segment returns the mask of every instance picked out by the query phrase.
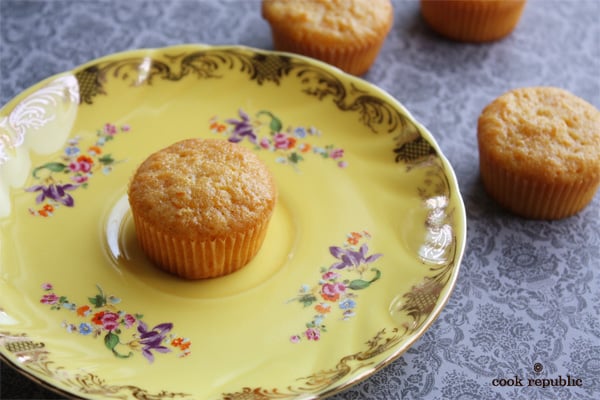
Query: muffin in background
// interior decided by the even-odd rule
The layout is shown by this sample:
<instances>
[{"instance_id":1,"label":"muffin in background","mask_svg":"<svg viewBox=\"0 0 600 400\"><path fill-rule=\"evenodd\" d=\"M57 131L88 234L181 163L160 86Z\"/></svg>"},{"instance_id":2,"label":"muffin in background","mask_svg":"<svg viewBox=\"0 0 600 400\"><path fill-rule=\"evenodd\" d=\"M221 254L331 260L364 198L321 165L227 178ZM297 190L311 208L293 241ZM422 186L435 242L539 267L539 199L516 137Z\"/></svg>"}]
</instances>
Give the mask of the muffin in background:
<instances>
[{"instance_id":1,"label":"muffin in background","mask_svg":"<svg viewBox=\"0 0 600 400\"><path fill-rule=\"evenodd\" d=\"M262 15L270 24L275 50L291 52L315 58L333 65L351 74L361 75L367 72L377 57L383 43L393 24L393 10L390 0L262 0Z\"/></svg>"},{"instance_id":2,"label":"muffin in background","mask_svg":"<svg viewBox=\"0 0 600 400\"><path fill-rule=\"evenodd\" d=\"M268 169L254 153L242 146L220 139L188 139L176 143L152 154L139 167L132 178L128 192L130 205L139 244L150 260L164 270L187 279L211 278L229 274L245 266L256 254L262 245L277 198L276 186Z\"/></svg>"},{"instance_id":3,"label":"muffin in background","mask_svg":"<svg viewBox=\"0 0 600 400\"><path fill-rule=\"evenodd\" d=\"M468 42L487 42L501 39L513 31L520 19L526 0L421 0L421 13L424 19L433 30L442 35L454 40Z\"/></svg>"},{"instance_id":4,"label":"muffin in background","mask_svg":"<svg viewBox=\"0 0 600 400\"><path fill-rule=\"evenodd\" d=\"M517 88L503 94L483 109L478 121L478 140L481 177L486 190L498 203L516 214L527 218L552 220L571 216L583 209L593 198L600 183L600 111L584 100L562 89L550 87Z\"/></svg>"}]
</instances>

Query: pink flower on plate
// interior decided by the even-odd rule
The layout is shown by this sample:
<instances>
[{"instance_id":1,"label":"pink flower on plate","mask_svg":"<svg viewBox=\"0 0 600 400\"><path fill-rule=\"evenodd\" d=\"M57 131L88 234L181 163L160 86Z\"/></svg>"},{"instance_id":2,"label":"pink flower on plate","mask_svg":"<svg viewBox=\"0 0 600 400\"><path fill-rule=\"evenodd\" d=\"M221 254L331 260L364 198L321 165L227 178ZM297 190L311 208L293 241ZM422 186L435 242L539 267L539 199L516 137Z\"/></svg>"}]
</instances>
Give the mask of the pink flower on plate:
<instances>
[{"instance_id":1,"label":"pink flower on plate","mask_svg":"<svg viewBox=\"0 0 600 400\"><path fill-rule=\"evenodd\" d=\"M41 299L40 300L41 303L46 304L53 305L58 303L59 298L56 294L52 293L44 295L43 295Z\"/></svg>"},{"instance_id":2,"label":"pink flower on plate","mask_svg":"<svg viewBox=\"0 0 600 400\"><path fill-rule=\"evenodd\" d=\"M338 300L341 294L345 292L346 288L345 284L339 283L327 283L322 286L321 294L323 298L330 301L334 301Z\"/></svg>"},{"instance_id":3,"label":"pink flower on plate","mask_svg":"<svg viewBox=\"0 0 600 400\"><path fill-rule=\"evenodd\" d=\"M92 168L92 164L88 162L84 161L78 162L80 161L76 162L71 162L69 165L69 170L73 172L85 172L83 173L89 172Z\"/></svg>"},{"instance_id":4,"label":"pink flower on plate","mask_svg":"<svg viewBox=\"0 0 600 400\"><path fill-rule=\"evenodd\" d=\"M50 283L46 283L42 284L42 289L46 291L52 290L53 288L52 284Z\"/></svg>"},{"instance_id":5,"label":"pink flower on plate","mask_svg":"<svg viewBox=\"0 0 600 400\"><path fill-rule=\"evenodd\" d=\"M290 337L290 341L293 343L298 343L300 340L301 339L300 336L296 335L294 335Z\"/></svg>"},{"instance_id":6,"label":"pink flower on plate","mask_svg":"<svg viewBox=\"0 0 600 400\"><path fill-rule=\"evenodd\" d=\"M264 138L260 140L260 146L264 149L269 149L270 147L270 142L268 138Z\"/></svg>"},{"instance_id":7,"label":"pink flower on plate","mask_svg":"<svg viewBox=\"0 0 600 400\"><path fill-rule=\"evenodd\" d=\"M342 149L335 149L331 151L330 156L333 159L338 159L343 157L344 155L344 150Z\"/></svg>"},{"instance_id":8,"label":"pink flower on plate","mask_svg":"<svg viewBox=\"0 0 600 400\"><path fill-rule=\"evenodd\" d=\"M72 177L72 181L76 182L76 183L80 184L84 183L88 181L89 177L88 175L76 175Z\"/></svg>"},{"instance_id":9,"label":"pink flower on plate","mask_svg":"<svg viewBox=\"0 0 600 400\"><path fill-rule=\"evenodd\" d=\"M135 324L136 320L136 319L133 315L129 314L127 314L123 317L123 321L126 327L129 328Z\"/></svg>"},{"instance_id":10,"label":"pink flower on plate","mask_svg":"<svg viewBox=\"0 0 600 400\"><path fill-rule=\"evenodd\" d=\"M276 149L280 149L285 150L292 148L294 145L296 140L294 138L290 137L284 133L279 133L275 134L273 138L274 140L274 145Z\"/></svg>"},{"instance_id":11,"label":"pink flower on plate","mask_svg":"<svg viewBox=\"0 0 600 400\"><path fill-rule=\"evenodd\" d=\"M105 133L112 136L116 134L117 132L117 128L115 125L108 123L107 122L104 126L104 133Z\"/></svg>"},{"instance_id":12,"label":"pink flower on plate","mask_svg":"<svg viewBox=\"0 0 600 400\"><path fill-rule=\"evenodd\" d=\"M346 287L347 286L342 283L338 282L334 283L327 283L323 285L323 293L330 294L328 295L340 294L344 293L346 291Z\"/></svg>"},{"instance_id":13,"label":"pink flower on plate","mask_svg":"<svg viewBox=\"0 0 600 400\"><path fill-rule=\"evenodd\" d=\"M305 333L306 336L308 340L311 340L316 341L320 339L320 332L318 329L312 328L308 328Z\"/></svg>"},{"instance_id":14,"label":"pink flower on plate","mask_svg":"<svg viewBox=\"0 0 600 400\"><path fill-rule=\"evenodd\" d=\"M105 330L112 331L116 329L118 327L119 323L120 316L116 313L112 312L107 312L102 315L101 319L102 325Z\"/></svg>"},{"instance_id":15,"label":"pink flower on plate","mask_svg":"<svg viewBox=\"0 0 600 400\"><path fill-rule=\"evenodd\" d=\"M332 271L329 271L322 275L323 280L334 280L338 278L339 276L340 275Z\"/></svg>"},{"instance_id":16,"label":"pink flower on plate","mask_svg":"<svg viewBox=\"0 0 600 400\"><path fill-rule=\"evenodd\" d=\"M78 157L75 161L69 163L69 170L73 172L82 172L86 173L91 171L94 162L93 159L88 156L84 155Z\"/></svg>"},{"instance_id":17,"label":"pink flower on plate","mask_svg":"<svg viewBox=\"0 0 600 400\"><path fill-rule=\"evenodd\" d=\"M71 172L76 172L80 171L80 164L77 162L71 162L68 167Z\"/></svg>"}]
</instances>

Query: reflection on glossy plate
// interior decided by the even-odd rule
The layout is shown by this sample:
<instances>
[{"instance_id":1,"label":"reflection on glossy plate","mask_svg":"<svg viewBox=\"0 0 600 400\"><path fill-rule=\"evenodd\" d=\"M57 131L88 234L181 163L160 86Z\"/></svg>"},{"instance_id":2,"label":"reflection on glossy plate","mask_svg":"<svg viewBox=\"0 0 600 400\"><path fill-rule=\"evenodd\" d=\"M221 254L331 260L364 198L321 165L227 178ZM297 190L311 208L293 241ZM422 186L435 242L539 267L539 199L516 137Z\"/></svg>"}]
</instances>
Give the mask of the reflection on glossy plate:
<instances>
[{"instance_id":1,"label":"reflection on glossy plate","mask_svg":"<svg viewBox=\"0 0 600 400\"><path fill-rule=\"evenodd\" d=\"M326 397L374 373L408 349L440 313L455 284L465 243L465 213L453 171L430 134L394 99L368 83L306 58L240 47L189 46L133 51L109 56L48 79L23 92L0 111L0 356L30 377L62 393L88 398L143 398L272 399ZM250 147L271 167L281 194L263 247L248 267L221 279L190 282L170 276L151 266L138 247L125 193L132 172L151 152L188 137L216 137Z\"/></svg>"}]
</instances>

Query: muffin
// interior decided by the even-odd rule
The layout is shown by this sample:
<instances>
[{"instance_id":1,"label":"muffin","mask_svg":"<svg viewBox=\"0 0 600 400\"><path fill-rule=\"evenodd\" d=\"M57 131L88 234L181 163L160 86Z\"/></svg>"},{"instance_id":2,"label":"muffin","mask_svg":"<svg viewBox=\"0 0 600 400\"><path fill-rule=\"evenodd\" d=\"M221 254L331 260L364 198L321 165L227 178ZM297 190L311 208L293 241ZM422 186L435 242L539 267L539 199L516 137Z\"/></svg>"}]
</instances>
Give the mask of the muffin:
<instances>
[{"instance_id":1,"label":"muffin","mask_svg":"<svg viewBox=\"0 0 600 400\"><path fill-rule=\"evenodd\" d=\"M533 87L512 90L498 97L483 110L478 121L478 141L481 177L487 192L503 206L523 217L537 219L558 219L570 216L582 210L592 199L600 183L600 111L582 99L562 89L550 87Z\"/></svg>"},{"instance_id":2,"label":"muffin","mask_svg":"<svg viewBox=\"0 0 600 400\"><path fill-rule=\"evenodd\" d=\"M424 19L431 28L438 33L451 39L468 42L486 42L501 39L514 30L521 16L526 0L421 0L421 13Z\"/></svg>"},{"instance_id":3,"label":"muffin","mask_svg":"<svg viewBox=\"0 0 600 400\"><path fill-rule=\"evenodd\" d=\"M188 279L212 278L229 274L245 266L256 254L262 245L277 198L276 187L272 176L267 168L253 152L240 145L220 139L188 139L176 143L153 154L140 165L131 180L128 191L129 201L139 244L150 260L166 271Z\"/></svg>"},{"instance_id":4,"label":"muffin","mask_svg":"<svg viewBox=\"0 0 600 400\"><path fill-rule=\"evenodd\" d=\"M374 62L393 23L393 9L390 0L262 0L262 14L271 26L274 45L276 50L296 53L315 58L333 65L351 74L358 75L364 74Z\"/></svg>"}]
</instances>

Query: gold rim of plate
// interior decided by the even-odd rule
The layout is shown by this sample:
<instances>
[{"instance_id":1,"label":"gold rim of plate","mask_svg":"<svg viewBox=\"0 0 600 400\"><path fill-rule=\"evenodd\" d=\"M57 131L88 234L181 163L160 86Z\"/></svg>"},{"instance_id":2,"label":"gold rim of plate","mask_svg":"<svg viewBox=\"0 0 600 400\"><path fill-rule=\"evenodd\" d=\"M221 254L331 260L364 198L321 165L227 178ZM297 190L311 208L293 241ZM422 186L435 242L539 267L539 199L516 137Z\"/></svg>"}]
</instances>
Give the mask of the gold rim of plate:
<instances>
[{"instance_id":1,"label":"gold rim of plate","mask_svg":"<svg viewBox=\"0 0 600 400\"><path fill-rule=\"evenodd\" d=\"M172 47L129 51L104 57L45 80L21 93L0 111L0 357L22 373L57 392L84 398L161 398L258 399L319 398L330 396L375 373L407 350L437 319L455 286L466 239L466 215L454 172L430 133L395 99L367 82L310 58L237 46L180 45ZM128 182L135 169L149 154L174 142L191 137L217 137L252 149L272 169L280 196L262 248L248 266L230 275L210 280L186 281L164 273L147 261L138 246L126 195Z\"/></svg>"}]
</instances>

